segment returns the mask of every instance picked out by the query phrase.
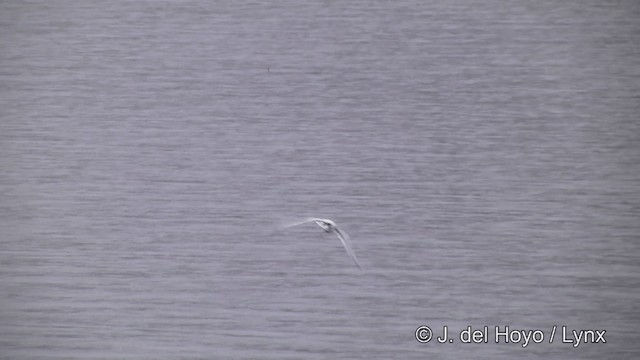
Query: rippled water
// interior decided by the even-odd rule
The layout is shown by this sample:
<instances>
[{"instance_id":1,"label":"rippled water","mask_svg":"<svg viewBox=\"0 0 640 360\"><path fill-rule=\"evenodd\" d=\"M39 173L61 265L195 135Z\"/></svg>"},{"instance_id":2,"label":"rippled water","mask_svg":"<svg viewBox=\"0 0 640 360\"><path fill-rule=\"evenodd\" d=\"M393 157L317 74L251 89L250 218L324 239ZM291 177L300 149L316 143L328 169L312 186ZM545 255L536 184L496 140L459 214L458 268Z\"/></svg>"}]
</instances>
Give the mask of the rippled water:
<instances>
[{"instance_id":1,"label":"rippled water","mask_svg":"<svg viewBox=\"0 0 640 360\"><path fill-rule=\"evenodd\" d=\"M640 55L638 51L640 7L635 1L480 2L446 1L238 3L234 2L152 1L3 2L0 6L0 359L189 358L337 359L516 358L634 358L639 355L640 245ZM547 341L552 327L606 330L606 344L563 345L558 334L553 344L496 344L491 333L487 344L462 344L456 335L469 325L543 331ZM357 270L335 237L312 224L281 231L277 224L307 216L331 217L350 234L363 271ZM418 343L413 333L423 324L440 333L445 324L456 339L452 344Z\"/></svg>"}]
</instances>

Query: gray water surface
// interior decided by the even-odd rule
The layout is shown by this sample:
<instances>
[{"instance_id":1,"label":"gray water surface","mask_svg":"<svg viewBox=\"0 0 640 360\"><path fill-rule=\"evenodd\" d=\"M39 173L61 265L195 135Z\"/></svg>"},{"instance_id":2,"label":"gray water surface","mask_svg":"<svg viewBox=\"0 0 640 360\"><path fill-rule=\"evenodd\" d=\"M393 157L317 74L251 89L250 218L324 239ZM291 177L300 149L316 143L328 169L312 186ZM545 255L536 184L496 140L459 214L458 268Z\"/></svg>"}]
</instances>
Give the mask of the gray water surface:
<instances>
[{"instance_id":1,"label":"gray water surface","mask_svg":"<svg viewBox=\"0 0 640 360\"><path fill-rule=\"evenodd\" d=\"M273 359L566 359L639 358L640 280L640 7L636 1L336 1L254 3L230 1L25 1L0 3L0 359L233 359L250 358ZM336 237L311 224L282 231L277 224L310 216L331 218L350 234L363 270L357 270ZM606 343L571 345L548 340L552 327L606 330ZM537 344L494 343L494 326L543 331L545 342ZM437 335L448 325L454 343L419 343L413 335L420 325L430 325ZM488 343L463 344L456 335L467 327L491 329Z\"/></svg>"}]
</instances>

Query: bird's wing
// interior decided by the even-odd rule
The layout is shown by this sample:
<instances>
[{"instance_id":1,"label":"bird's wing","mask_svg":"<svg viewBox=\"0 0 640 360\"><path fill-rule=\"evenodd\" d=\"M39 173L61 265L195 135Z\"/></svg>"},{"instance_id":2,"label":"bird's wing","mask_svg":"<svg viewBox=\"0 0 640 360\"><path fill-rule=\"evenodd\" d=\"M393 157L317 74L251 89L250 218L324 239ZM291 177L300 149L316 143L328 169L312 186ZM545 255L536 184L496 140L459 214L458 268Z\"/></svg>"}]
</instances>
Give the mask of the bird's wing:
<instances>
[{"instance_id":1,"label":"bird's wing","mask_svg":"<svg viewBox=\"0 0 640 360\"><path fill-rule=\"evenodd\" d=\"M348 254L353 260L359 269L361 269L356 256L352 248L351 249L350 240L348 234L337 227L335 227L336 233L338 237L341 241L345 249Z\"/></svg>"},{"instance_id":2,"label":"bird's wing","mask_svg":"<svg viewBox=\"0 0 640 360\"><path fill-rule=\"evenodd\" d=\"M287 223L282 225L283 228L287 228L292 227L303 224L309 222L319 220L316 218L306 218L306 219L299 221L291 223Z\"/></svg>"}]
</instances>

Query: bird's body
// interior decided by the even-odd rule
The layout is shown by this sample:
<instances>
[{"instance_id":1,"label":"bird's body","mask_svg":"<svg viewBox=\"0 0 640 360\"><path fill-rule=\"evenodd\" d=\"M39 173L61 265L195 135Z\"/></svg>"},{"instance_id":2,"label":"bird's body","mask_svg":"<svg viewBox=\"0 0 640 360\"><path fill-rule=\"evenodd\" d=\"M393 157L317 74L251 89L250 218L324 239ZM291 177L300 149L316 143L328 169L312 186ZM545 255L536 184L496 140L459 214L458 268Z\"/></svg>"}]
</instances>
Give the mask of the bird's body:
<instances>
[{"instance_id":1,"label":"bird's body","mask_svg":"<svg viewBox=\"0 0 640 360\"><path fill-rule=\"evenodd\" d=\"M291 227L310 222L314 222L320 227L327 233L335 233L342 243L345 249L348 254L354 261L358 268L361 268L355 255L350 245L349 236L336 225L334 221L328 219L314 218L308 218L302 221L287 225L284 227Z\"/></svg>"},{"instance_id":2,"label":"bird's body","mask_svg":"<svg viewBox=\"0 0 640 360\"><path fill-rule=\"evenodd\" d=\"M336 227L335 223L333 221L326 219L314 219L313 221L325 231L325 232L330 233L335 231Z\"/></svg>"}]
</instances>

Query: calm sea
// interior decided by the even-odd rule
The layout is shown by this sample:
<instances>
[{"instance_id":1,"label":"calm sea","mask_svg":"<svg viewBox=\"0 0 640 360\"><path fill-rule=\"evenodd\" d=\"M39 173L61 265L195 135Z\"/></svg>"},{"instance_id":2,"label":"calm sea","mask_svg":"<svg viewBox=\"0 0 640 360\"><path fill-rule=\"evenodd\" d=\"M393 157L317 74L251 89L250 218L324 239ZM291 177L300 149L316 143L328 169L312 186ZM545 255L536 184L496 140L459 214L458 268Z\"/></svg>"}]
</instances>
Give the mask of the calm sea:
<instances>
[{"instance_id":1,"label":"calm sea","mask_svg":"<svg viewBox=\"0 0 640 360\"><path fill-rule=\"evenodd\" d=\"M640 5L635 1L332 1L87 1L3 1L0 5L0 359L32 359L632 359L640 357L640 27ZM330 217L350 235L363 270L356 268L336 237L311 224L283 230L277 225L309 216ZM415 332L419 326L429 326L434 334L430 343L417 342ZM480 333L479 343L464 343L459 336L469 326ZM590 343L578 342L571 330L584 330ZM436 342L446 325L452 342ZM534 335L527 343L516 329ZM495 329L511 335L496 338Z\"/></svg>"}]
</instances>

